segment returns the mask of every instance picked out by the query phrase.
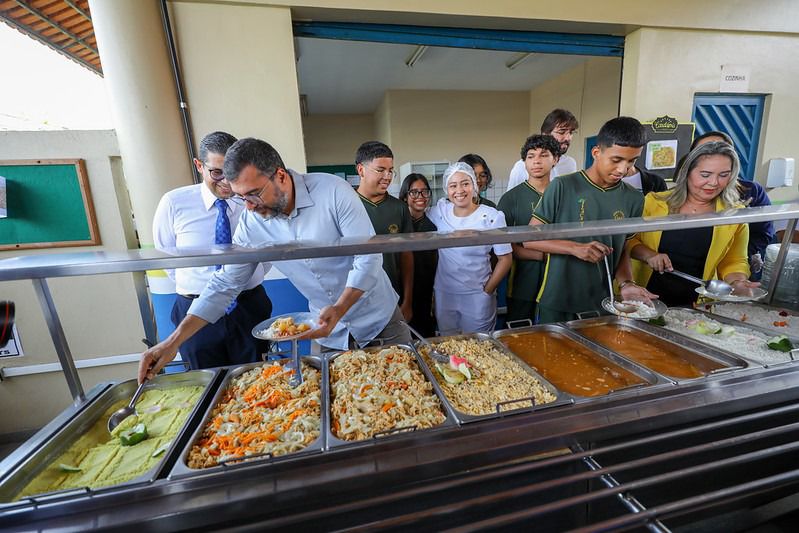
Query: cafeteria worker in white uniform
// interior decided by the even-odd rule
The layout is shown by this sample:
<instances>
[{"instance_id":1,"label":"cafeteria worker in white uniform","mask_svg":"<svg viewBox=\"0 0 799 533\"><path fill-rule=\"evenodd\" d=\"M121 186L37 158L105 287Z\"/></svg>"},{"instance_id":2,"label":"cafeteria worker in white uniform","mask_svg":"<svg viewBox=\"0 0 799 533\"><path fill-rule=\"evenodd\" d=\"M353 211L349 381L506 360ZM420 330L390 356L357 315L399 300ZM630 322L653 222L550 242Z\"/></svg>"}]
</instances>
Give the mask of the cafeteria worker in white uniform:
<instances>
[{"instance_id":1,"label":"cafeteria worker in white uniform","mask_svg":"<svg viewBox=\"0 0 799 533\"><path fill-rule=\"evenodd\" d=\"M438 266L434 282L435 312L440 335L479 332L489 333L495 326L497 307L496 288L509 271L512 263L511 245L507 243L492 245L483 245L440 249ZM506 227L504 214L496 209L478 203L478 190L474 170L467 163L458 162L449 166L443 175L444 187L447 195L430 208L428 216L441 233L462 230L484 230ZM492 249L498 260L492 271L490 256Z\"/></svg>"}]
</instances>

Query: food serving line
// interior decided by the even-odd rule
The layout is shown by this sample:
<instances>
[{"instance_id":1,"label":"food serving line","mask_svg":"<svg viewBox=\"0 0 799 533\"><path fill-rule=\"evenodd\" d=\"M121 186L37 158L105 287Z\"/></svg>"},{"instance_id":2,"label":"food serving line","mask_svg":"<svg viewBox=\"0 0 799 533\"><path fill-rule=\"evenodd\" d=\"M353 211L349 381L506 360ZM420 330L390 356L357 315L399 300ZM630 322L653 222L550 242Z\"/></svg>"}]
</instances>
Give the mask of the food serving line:
<instances>
[{"instance_id":1,"label":"food serving line","mask_svg":"<svg viewBox=\"0 0 799 533\"><path fill-rule=\"evenodd\" d=\"M282 432L308 440L296 449L223 456L208 468L189 465L191 454L211 443L203 429L217 431L233 421L216 407L221 399L232 399L235 379L250 375L249 392L259 378L291 380L280 362L156 377L147 387L170 389L190 382L203 390L179 431L148 471L105 488L86 488L19 496L27 484L50 468L60 480L85 474L59 462L74 441L133 392L135 382L97 385L0 464L0 528L9 529L116 527L168 530L208 526L302 527L311 529L374 528L471 529L535 524L539 529L643 527L660 531L687 525L741 524L755 516L773 519L799 507L793 499L799 486L799 471L795 471L799 427L793 423L799 392L799 368L786 353L783 363L765 363L716 347L707 326L719 322L766 335L770 329L696 311L700 341L643 321L602 316L558 325L525 327L482 335L431 339L435 347L451 356L448 369L414 346L380 347L357 353L302 358L318 375L319 418L314 425L302 414L281 425ZM95 254L72 254L61 263L51 255L0 261L0 279L43 278L206 264L391 251L686 227L799 216L799 205L752 209L744 215L677 217L655 221L631 220L584 227L577 224L547 230L519 228L479 233L424 235L317 246L277 246L256 251L174 257L132 257L145 251L98 259ZM406 385L422 387L441 416L426 416L412 405L406 415L416 418L417 424L402 424L349 439L345 425L365 410L374 395L362 380L349 402L349 382L370 375L371 370L400 372ZM493 410L469 411L495 389L518 381L529 384L528 393L490 400ZM391 424L393 413L406 409L399 390L373 415L372 421ZM336 370L348 364L363 365L360 372ZM563 364L549 366L542 353ZM404 352L402 367L393 359ZM471 386L478 396L463 393Z\"/></svg>"}]
</instances>

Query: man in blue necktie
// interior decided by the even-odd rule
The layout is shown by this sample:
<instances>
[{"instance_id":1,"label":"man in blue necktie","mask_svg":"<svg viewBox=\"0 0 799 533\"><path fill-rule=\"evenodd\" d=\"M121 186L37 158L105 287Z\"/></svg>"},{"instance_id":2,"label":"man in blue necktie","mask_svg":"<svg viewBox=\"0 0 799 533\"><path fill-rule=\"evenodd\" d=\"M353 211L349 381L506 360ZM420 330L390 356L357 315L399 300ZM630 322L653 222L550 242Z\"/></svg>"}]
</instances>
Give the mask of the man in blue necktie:
<instances>
[{"instance_id":1,"label":"man in blue necktie","mask_svg":"<svg viewBox=\"0 0 799 533\"><path fill-rule=\"evenodd\" d=\"M225 152L237 140L231 134L217 131L204 137L199 146L199 158L194 159L195 166L202 179L202 183L179 188L165 194L156 210L153 226L155 248L162 250L181 248L209 248L214 245L230 244L244 206L231 200L232 191L222 171ZM196 335L180 345L179 352L193 369L260 361L262 354L269 350L269 342L252 338L251 331L254 326L271 315L272 305L262 285L265 273L263 266L259 264L236 299L229 305L222 317L206 326ZM176 325L182 321L191 304L201 292L215 271L221 269L221 265L167 270L167 275L175 282L177 295L172 311L172 321Z\"/></svg>"}]
</instances>

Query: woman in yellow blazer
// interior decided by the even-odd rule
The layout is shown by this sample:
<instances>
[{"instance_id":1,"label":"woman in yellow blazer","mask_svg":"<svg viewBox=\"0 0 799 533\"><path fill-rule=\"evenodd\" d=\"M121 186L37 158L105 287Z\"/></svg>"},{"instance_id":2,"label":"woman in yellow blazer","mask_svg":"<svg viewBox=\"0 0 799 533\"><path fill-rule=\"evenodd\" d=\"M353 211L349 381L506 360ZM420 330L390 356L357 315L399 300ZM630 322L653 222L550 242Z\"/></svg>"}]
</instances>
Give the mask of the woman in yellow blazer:
<instances>
[{"instance_id":1,"label":"woman in yellow blazer","mask_svg":"<svg viewBox=\"0 0 799 533\"><path fill-rule=\"evenodd\" d=\"M746 294L759 284L748 281L750 273L748 259L748 224L731 224L721 226L641 233L629 240L626 247L632 258L633 275L635 283L658 295L663 302L670 306L689 305L697 300L696 284L676 276L662 274L675 269L702 279L722 279L732 285L737 294ZM668 191L648 194L645 198L643 217L655 217L676 214L701 214L741 207L737 184L740 165L738 157L733 147L723 142L710 142L697 147L686 156L676 175L674 188Z\"/></svg>"}]
</instances>

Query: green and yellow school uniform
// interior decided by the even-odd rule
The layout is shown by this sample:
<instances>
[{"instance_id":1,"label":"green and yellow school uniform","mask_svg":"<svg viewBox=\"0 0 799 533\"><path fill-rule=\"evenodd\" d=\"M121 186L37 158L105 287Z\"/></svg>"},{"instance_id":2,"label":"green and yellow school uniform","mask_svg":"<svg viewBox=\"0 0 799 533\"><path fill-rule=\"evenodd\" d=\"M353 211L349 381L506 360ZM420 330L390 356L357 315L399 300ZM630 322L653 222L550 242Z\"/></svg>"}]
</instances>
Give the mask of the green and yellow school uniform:
<instances>
[{"instance_id":1,"label":"green and yellow school uniform","mask_svg":"<svg viewBox=\"0 0 799 533\"><path fill-rule=\"evenodd\" d=\"M643 206L643 194L622 182L608 188L603 188L593 183L584 172L579 172L559 177L550 184L532 215L543 223L591 222L601 220L641 217ZM537 299L539 307L539 322L576 318L575 314L590 311L601 311L601 300L609 295L603 261L595 264L584 261L570 255L550 254L547 260L542 284ZM574 238L570 240L584 243L596 241L612 246L614 252L608 257L613 275L622 255L625 239L633 236L614 235Z\"/></svg>"},{"instance_id":2,"label":"green and yellow school uniform","mask_svg":"<svg viewBox=\"0 0 799 533\"><path fill-rule=\"evenodd\" d=\"M535 319L535 302L543 278L545 262L541 261L514 259L508 285L508 310L506 318L509 321L524 319ZM497 206L505 215L507 226L522 226L528 224L536 207L542 198L542 194L526 181L525 181L503 194Z\"/></svg>"},{"instance_id":3,"label":"green and yellow school uniform","mask_svg":"<svg viewBox=\"0 0 799 533\"><path fill-rule=\"evenodd\" d=\"M398 199L388 194L381 200L377 202L373 202L359 194L363 204L373 225L376 234L380 235L384 234L413 233L413 225L409 210L406 204ZM403 286L400 274L400 253L383 253L383 267L389 278L394 289L402 301L403 291Z\"/></svg>"}]
</instances>

